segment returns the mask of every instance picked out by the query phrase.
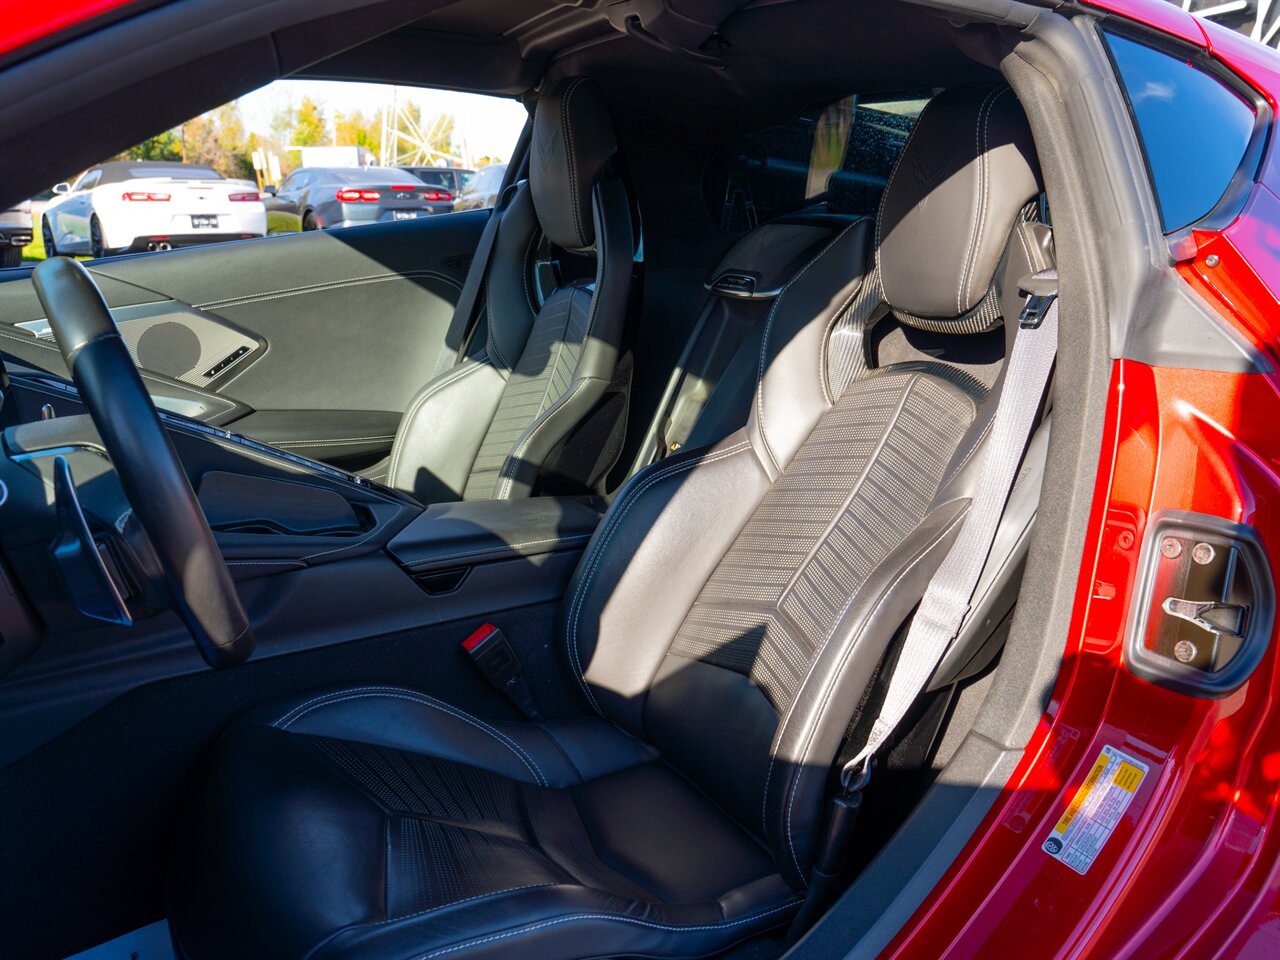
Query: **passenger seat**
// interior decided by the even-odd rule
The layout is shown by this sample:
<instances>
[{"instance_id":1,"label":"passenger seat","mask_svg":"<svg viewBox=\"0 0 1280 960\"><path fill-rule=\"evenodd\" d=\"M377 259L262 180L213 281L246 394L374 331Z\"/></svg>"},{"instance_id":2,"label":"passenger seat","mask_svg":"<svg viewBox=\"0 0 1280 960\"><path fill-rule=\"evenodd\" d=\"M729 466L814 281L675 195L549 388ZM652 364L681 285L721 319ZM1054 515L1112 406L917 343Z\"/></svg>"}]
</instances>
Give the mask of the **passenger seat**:
<instances>
[{"instance_id":1,"label":"passenger seat","mask_svg":"<svg viewBox=\"0 0 1280 960\"><path fill-rule=\"evenodd\" d=\"M502 212L488 263L475 262L472 269L486 269L474 333L459 362L427 383L410 404L400 424L389 459L365 474L426 502L530 497L542 470L603 397L613 378L626 316L631 277L633 238L629 196L612 165L616 144L604 97L592 80L577 78L563 81L540 97L532 129L529 182L520 184ZM560 284L539 307L530 281L530 253L542 237L568 252L595 256L595 278Z\"/></svg>"}]
</instances>

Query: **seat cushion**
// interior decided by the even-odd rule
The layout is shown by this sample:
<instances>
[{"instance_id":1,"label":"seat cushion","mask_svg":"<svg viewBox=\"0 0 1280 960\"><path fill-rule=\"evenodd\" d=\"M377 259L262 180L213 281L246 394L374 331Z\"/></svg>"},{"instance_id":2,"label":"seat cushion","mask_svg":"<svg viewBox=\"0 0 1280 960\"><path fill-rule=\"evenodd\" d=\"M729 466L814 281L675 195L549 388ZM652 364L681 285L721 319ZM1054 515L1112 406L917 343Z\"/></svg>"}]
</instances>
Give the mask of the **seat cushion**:
<instances>
[{"instance_id":1,"label":"seat cushion","mask_svg":"<svg viewBox=\"0 0 1280 960\"><path fill-rule=\"evenodd\" d=\"M331 958L590 957L635 954L695 956L711 953L788 920L800 898L780 879L766 850L648 747L598 717L530 723L486 721L425 695L392 686L337 691L260 708L231 729L217 744L180 813L169 894L170 925L189 958L238 956Z\"/></svg>"}]
</instances>

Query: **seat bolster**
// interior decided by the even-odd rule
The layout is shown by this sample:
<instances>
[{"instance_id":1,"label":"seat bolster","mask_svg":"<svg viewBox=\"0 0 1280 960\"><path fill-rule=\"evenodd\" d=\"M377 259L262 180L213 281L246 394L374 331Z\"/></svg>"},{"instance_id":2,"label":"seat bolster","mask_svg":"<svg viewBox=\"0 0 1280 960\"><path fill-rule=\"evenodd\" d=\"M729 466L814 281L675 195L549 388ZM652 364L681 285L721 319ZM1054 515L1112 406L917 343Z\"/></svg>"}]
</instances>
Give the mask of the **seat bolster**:
<instances>
[{"instance_id":1,"label":"seat bolster","mask_svg":"<svg viewBox=\"0 0 1280 960\"><path fill-rule=\"evenodd\" d=\"M571 759L572 752L561 747L560 740L534 723L483 719L453 705L414 690L393 686L348 687L274 702L249 712L237 722L236 727L269 726L286 732L367 743L452 760L487 769L511 779L546 786L564 786L580 782L579 770ZM589 748L607 741L607 730L577 731ZM643 758L633 749L624 756ZM618 733L619 740L631 740Z\"/></svg>"},{"instance_id":2,"label":"seat bolster","mask_svg":"<svg viewBox=\"0 0 1280 960\"><path fill-rule=\"evenodd\" d=\"M448 502L461 499L470 470L502 396L507 381L486 357L466 361L427 384L412 401L399 427L385 481L390 486L410 492L423 503Z\"/></svg>"},{"instance_id":3,"label":"seat bolster","mask_svg":"<svg viewBox=\"0 0 1280 960\"><path fill-rule=\"evenodd\" d=\"M915 531L896 548L865 582L812 666L778 726L766 779L764 798L766 835L782 875L794 884L805 884L822 820L832 764L846 732L846 726L900 625L908 619L958 532L969 502L961 499L936 506Z\"/></svg>"},{"instance_id":4,"label":"seat bolster","mask_svg":"<svg viewBox=\"0 0 1280 960\"><path fill-rule=\"evenodd\" d=\"M642 736L645 695L672 641L699 592L768 489L769 480L741 430L718 446L671 457L636 475L626 484L592 537L560 610L568 664L595 710L637 736Z\"/></svg>"},{"instance_id":5,"label":"seat bolster","mask_svg":"<svg viewBox=\"0 0 1280 960\"><path fill-rule=\"evenodd\" d=\"M863 218L847 226L788 282L772 306L764 326L754 402L746 430L772 480L777 478L833 401L827 389L826 347L832 325L852 303L866 277L870 254L871 221Z\"/></svg>"}]
</instances>

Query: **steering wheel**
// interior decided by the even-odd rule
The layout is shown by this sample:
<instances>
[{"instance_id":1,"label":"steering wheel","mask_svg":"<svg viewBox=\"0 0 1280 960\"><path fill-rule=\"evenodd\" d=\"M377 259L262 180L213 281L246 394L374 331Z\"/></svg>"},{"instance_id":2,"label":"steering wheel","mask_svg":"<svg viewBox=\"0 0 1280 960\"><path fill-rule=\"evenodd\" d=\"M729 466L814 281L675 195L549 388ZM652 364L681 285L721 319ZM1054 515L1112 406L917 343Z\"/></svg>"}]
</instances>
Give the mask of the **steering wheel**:
<instances>
[{"instance_id":1,"label":"steering wheel","mask_svg":"<svg viewBox=\"0 0 1280 960\"><path fill-rule=\"evenodd\" d=\"M77 261L59 257L44 261L33 270L33 283L67 366L107 450L125 494L157 557L172 603L210 667L227 667L244 661L253 650L253 633L226 565L195 494L104 299L88 271Z\"/></svg>"}]
</instances>

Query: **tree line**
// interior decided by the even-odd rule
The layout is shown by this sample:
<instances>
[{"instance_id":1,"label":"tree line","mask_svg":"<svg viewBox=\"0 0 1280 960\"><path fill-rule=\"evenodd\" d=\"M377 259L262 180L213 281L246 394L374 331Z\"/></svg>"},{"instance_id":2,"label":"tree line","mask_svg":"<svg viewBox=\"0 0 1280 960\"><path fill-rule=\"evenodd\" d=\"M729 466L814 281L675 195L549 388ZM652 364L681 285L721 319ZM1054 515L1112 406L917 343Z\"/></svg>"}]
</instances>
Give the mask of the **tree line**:
<instances>
[{"instance_id":1,"label":"tree line","mask_svg":"<svg viewBox=\"0 0 1280 960\"><path fill-rule=\"evenodd\" d=\"M257 149L277 153L284 176L299 166L299 154L287 147L334 145L366 147L377 155L381 164L389 160L382 156L383 145L382 112L357 110L334 113L331 119L322 105L309 96L295 104L291 103L274 112L268 132L247 131L238 105L233 102L155 135L112 158L118 160L177 161L207 165L231 179L254 179L252 156ZM441 155L456 155L452 115L424 118L420 105L414 104L401 111L391 132L402 136L388 138L399 143L402 154L405 143L425 141Z\"/></svg>"}]
</instances>

